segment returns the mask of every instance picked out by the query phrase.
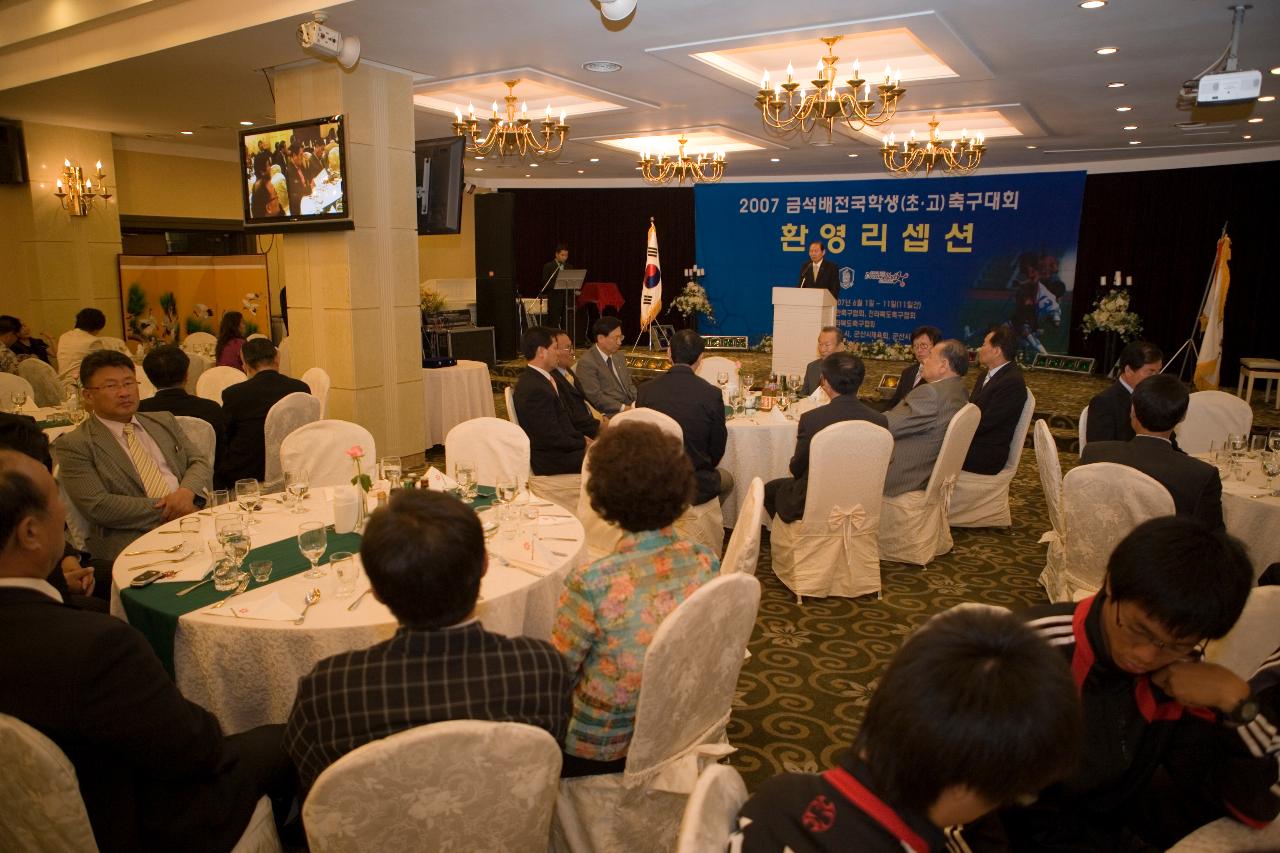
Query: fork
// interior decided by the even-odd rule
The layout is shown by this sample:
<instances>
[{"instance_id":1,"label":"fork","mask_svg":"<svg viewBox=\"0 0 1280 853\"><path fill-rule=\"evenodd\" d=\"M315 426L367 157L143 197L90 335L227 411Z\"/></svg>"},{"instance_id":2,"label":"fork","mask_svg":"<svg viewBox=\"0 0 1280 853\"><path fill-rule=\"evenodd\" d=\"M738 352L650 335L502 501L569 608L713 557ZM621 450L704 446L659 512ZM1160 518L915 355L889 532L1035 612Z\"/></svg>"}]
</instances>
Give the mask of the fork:
<instances>
[{"instance_id":1,"label":"fork","mask_svg":"<svg viewBox=\"0 0 1280 853\"><path fill-rule=\"evenodd\" d=\"M174 553L182 549L184 543L180 542L170 547L155 549L140 550L124 552L121 556L135 556L148 554L167 553Z\"/></svg>"},{"instance_id":2,"label":"fork","mask_svg":"<svg viewBox=\"0 0 1280 853\"><path fill-rule=\"evenodd\" d=\"M127 571L136 571L157 565L183 562L193 556L193 554L184 554L183 556L175 558L165 559L150 562L137 566L128 567Z\"/></svg>"}]
</instances>

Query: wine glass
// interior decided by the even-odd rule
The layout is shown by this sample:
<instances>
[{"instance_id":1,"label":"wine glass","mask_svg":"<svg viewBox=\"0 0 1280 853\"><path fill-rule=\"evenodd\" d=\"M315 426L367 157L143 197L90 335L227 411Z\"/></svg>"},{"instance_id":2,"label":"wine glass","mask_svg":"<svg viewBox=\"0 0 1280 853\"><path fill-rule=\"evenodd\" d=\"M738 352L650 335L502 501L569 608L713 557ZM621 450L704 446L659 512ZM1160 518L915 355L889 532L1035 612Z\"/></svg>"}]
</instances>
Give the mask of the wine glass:
<instances>
[{"instance_id":1,"label":"wine glass","mask_svg":"<svg viewBox=\"0 0 1280 853\"><path fill-rule=\"evenodd\" d=\"M1267 439L1261 435L1252 435L1249 437L1248 458L1253 459L1258 458L1260 452L1266 447Z\"/></svg>"},{"instance_id":2,"label":"wine glass","mask_svg":"<svg viewBox=\"0 0 1280 853\"><path fill-rule=\"evenodd\" d=\"M518 493L518 481L514 478L503 477L499 479L496 485L496 499L498 503L506 505L513 503Z\"/></svg>"},{"instance_id":3,"label":"wine glass","mask_svg":"<svg viewBox=\"0 0 1280 853\"><path fill-rule=\"evenodd\" d=\"M475 466L473 462L467 461L460 461L455 464L454 478L462 489L462 496L464 500L471 500L474 495L474 490L476 482Z\"/></svg>"},{"instance_id":4,"label":"wine glass","mask_svg":"<svg viewBox=\"0 0 1280 853\"><path fill-rule=\"evenodd\" d=\"M220 537L224 555L233 562L238 571L251 549L251 539L250 535L244 526L228 528Z\"/></svg>"},{"instance_id":5,"label":"wine glass","mask_svg":"<svg viewBox=\"0 0 1280 853\"><path fill-rule=\"evenodd\" d=\"M755 376L750 373L744 373L741 377L741 381L740 385L741 389L744 393L749 393L753 388L755 381Z\"/></svg>"},{"instance_id":6,"label":"wine glass","mask_svg":"<svg viewBox=\"0 0 1280 853\"><path fill-rule=\"evenodd\" d=\"M728 371L719 371L716 376L716 381L722 390L726 388L729 382L730 377Z\"/></svg>"},{"instance_id":7,"label":"wine glass","mask_svg":"<svg viewBox=\"0 0 1280 853\"><path fill-rule=\"evenodd\" d=\"M299 526L297 536L298 547L303 556L307 558L311 565L310 569L304 573L304 578L315 579L325 577L327 573L317 566L327 547L327 531L325 525L320 522L306 522Z\"/></svg>"},{"instance_id":8,"label":"wine glass","mask_svg":"<svg viewBox=\"0 0 1280 853\"><path fill-rule=\"evenodd\" d=\"M1268 436L1268 448L1273 452L1280 452L1280 430L1271 430Z\"/></svg>"},{"instance_id":9,"label":"wine glass","mask_svg":"<svg viewBox=\"0 0 1280 853\"><path fill-rule=\"evenodd\" d=\"M1244 453L1246 449L1246 437L1242 434L1228 434L1227 447L1233 459L1238 460Z\"/></svg>"},{"instance_id":10,"label":"wine glass","mask_svg":"<svg viewBox=\"0 0 1280 853\"><path fill-rule=\"evenodd\" d=\"M382 478L387 480L392 490L399 488L403 472L402 462L400 457L396 456L385 456L382 460Z\"/></svg>"},{"instance_id":11,"label":"wine glass","mask_svg":"<svg viewBox=\"0 0 1280 853\"><path fill-rule=\"evenodd\" d=\"M22 408L27 403L27 395L25 391L20 390L12 393L11 396L11 401L13 404L15 414L16 413L20 412Z\"/></svg>"},{"instance_id":12,"label":"wine glass","mask_svg":"<svg viewBox=\"0 0 1280 853\"><path fill-rule=\"evenodd\" d=\"M802 378L797 374L790 374L788 377L788 388L794 400L799 398L802 387Z\"/></svg>"},{"instance_id":13,"label":"wine glass","mask_svg":"<svg viewBox=\"0 0 1280 853\"><path fill-rule=\"evenodd\" d=\"M243 520L240 515L233 512L224 512L215 514L214 521L215 534L220 542L223 538L224 532L236 528L243 528L244 524Z\"/></svg>"},{"instance_id":14,"label":"wine glass","mask_svg":"<svg viewBox=\"0 0 1280 853\"><path fill-rule=\"evenodd\" d=\"M1274 487L1274 480L1280 473L1280 452L1274 451L1265 451L1260 454L1262 469L1267 478L1267 491L1276 494Z\"/></svg>"},{"instance_id":15,"label":"wine glass","mask_svg":"<svg viewBox=\"0 0 1280 853\"><path fill-rule=\"evenodd\" d=\"M307 509L303 504L309 492L309 480L305 475L296 473L288 476L286 489L293 501L292 513L297 514L307 513Z\"/></svg>"},{"instance_id":16,"label":"wine glass","mask_svg":"<svg viewBox=\"0 0 1280 853\"><path fill-rule=\"evenodd\" d=\"M249 524L256 524L260 522L253 517L253 513L261 508L262 503L259 482L255 479L250 478L235 481L235 492L238 504L247 515Z\"/></svg>"}]
</instances>

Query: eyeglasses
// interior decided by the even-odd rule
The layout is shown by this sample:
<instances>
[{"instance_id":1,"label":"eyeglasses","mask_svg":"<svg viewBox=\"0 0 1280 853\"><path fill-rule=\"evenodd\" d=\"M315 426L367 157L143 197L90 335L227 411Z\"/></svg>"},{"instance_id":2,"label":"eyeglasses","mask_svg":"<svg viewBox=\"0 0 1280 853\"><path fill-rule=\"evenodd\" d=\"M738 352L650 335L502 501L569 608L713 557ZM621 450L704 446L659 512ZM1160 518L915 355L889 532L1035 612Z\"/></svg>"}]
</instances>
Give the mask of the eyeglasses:
<instances>
[{"instance_id":1,"label":"eyeglasses","mask_svg":"<svg viewBox=\"0 0 1280 853\"><path fill-rule=\"evenodd\" d=\"M1150 646L1161 652L1167 652L1179 657L1198 656L1203 653L1203 647L1207 641L1203 640L1192 642L1169 642L1156 639L1151 633L1141 626L1131 623L1127 625L1120 621L1120 604L1115 602L1115 620L1117 626L1133 644Z\"/></svg>"},{"instance_id":2,"label":"eyeglasses","mask_svg":"<svg viewBox=\"0 0 1280 853\"><path fill-rule=\"evenodd\" d=\"M85 390L97 391L100 390L109 393L114 393L121 390L132 390L137 388L140 384L135 380L127 380L122 383L109 382L99 386L85 386Z\"/></svg>"}]
</instances>

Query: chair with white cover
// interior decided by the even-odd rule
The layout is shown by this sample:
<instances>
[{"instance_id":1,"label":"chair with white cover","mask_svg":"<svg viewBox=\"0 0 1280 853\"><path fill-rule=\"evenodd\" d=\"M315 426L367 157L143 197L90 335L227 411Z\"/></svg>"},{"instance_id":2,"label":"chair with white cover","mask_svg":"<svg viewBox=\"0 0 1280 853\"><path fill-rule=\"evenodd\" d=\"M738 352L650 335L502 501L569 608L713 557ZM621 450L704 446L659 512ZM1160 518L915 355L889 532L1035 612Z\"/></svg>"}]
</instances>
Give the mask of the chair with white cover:
<instances>
[{"instance_id":1,"label":"chair with white cover","mask_svg":"<svg viewBox=\"0 0 1280 853\"><path fill-rule=\"evenodd\" d=\"M26 394L26 401L23 405L23 409L32 409L38 406L32 386L26 379L18 375L0 371L0 408L7 410L12 405L11 396L16 393Z\"/></svg>"},{"instance_id":2,"label":"chair with white cover","mask_svg":"<svg viewBox=\"0 0 1280 853\"><path fill-rule=\"evenodd\" d=\"M0 848L10 853L43 853L54 850L70 853L95 853L99 850L80 791L74 767L59 746L41 732L12 716L0 713L0 755L5 755L6 771L0 778ZM264 796L258 802L244 833L231 853L280 853L282 848L276 832L270 801Z\"/></svg>"},{"instance_id":3,"label":"chair with white cover","mask_svg":"<svg viewBox=\"0 0 1280 853\"><path fill-rule=\"evenodd\" d=\"M19 362L17 375L28 382L32 389L35 405L42 407L56 407L62 402L64 393L56 371L49 365L38 358L29 358Z\"/></svg>"},{"instance_id":4,"label":"chair with white cover","mask_svg":"<svg viewBox=\"0 0 1280 853\"><path fill-rule=\"evenodd\" d=\"M294 472L307 479L312 488L351 485L355 465L347 454L347 449L360 445L364 454L361 464L364 472L372 476L377 455L374 438L368 430L358 424L340 420L327 419L305 424L287 435L280 445L280 463L282 470Z\"/></svg>"},{"instance_id":5,"label":"chair with white cover","mask_svg":"<svg viewBox=\"0 0 1280 853\"><path fill-rule=\"evenodd\" d=\"M1063 477L1062 500L1065 546L1065 563L1058 589L1052 591L1060 601L1079 600L1095 593L1102 587L1109 558L1116 545L1138 525L1149 519L1176 514L1173 500L1167 489L1154 479L1132 467L1115 463L1102 462L1077 466Z\"/></svg>"},{"instance_id":6,"label":"chair with white cover","mask_svg":"<svg viewBox=\"0 0 1280 853\"><path fill-rule=\"evenodd\" d=\"M508 420L514 425L519 426L519 422L514 403L513 388L511 385L505 385L503 391L504 401Z\"/></svg>"},{"instance_id":7,"label":"chair with white cover","mask_svg":"<svg viewBox=\"0 0 1280 853\"><path fill-rule=\"evenodd\" d=\"M216 433L213 426L208 422L200 418L191 416L175 415L175 420L185 435L200 451L212 468L215 462L216 446Z\"/></svg>"},{"instance_id":8,"label":"chair with white cover","mask_svg":"<svg viewBox=\"0 0 1280 853\"><path fill-rule=\"evenodd\" d=\"M740 508L738 518L721 561L721 574L743 572L754 575L756 571L760 549L761 537L760 533L763 514L764 485L761 478L754 477Z\"/></svg>"},{"instance_id":9,"label":"chair with white cover","mask_svg":"<svg viewBox=\"0 0 1280 853\"><path fill-rule=\"evenodd\" d=\"M1243 679L1248 680L1254 676L1262 664L1280 649L1280 586L1271 585L1253 588L1242 612L1236 623L1224 637L1207 643L1204 660L1224 666Z\"/></svg>"},{"instance_id":10,"label":"chair with white cover","mask_svg":"<svg viewBox=\"0 0 1280 853\"><path fill-rule=\"evenodd\" d=\"M255 332L251 334L247 335L246 340L263 339L269 340L268 336L264 334Z\"/></svg>"},{"instance_id":11,"label":"chair with white cover","mask_svg":"<svg viewBox=\"0 0 1280 853\"><path fill-rule=\"evenodd\" d=\"M246 374L237 368L226 366L215 366L203 372L197 382L196 396L222 404L222 393L227 387L247 380Z\"/></svg>"},{"instance_id":12,"label":"chair with white cover","mask_svg":"<svg viewBox=\"0 0 1280 853\"><path fill-rule=\"evenodd\" d=\"M1009 453L1005 466L997 474L986 475L963 471L959 473L951 499L948 522L953 527L967 528L1010 527L1012 522L1009 500L1010 484L1017 471L1036 402L1033 394L1027 389L1027 398L1011 439Z\"/></svg>"},{"instance_id":13,"label":"chair with white cover","mask_svg":"<svg viewBox=\"0 0 1280 853\"><path fill-rule=\"evenodd\" d=\"M181 347L190 354L208 348L210 349L216 347L217 341L216 336L210 333L197 331L187 334L182 343Z\"/></svg>"},{"instance_id":14,"label":"chair with white cover","mask_svg":"<svg viewBox=\"0 0 1280 853\"><path fill-rule=\"evenodd\" d=\"M514 853L544 853L547 847L562 757L555 739L543 729L521 723L468 720L452 720L414 727L366 744L339 758L318 776L302 807L302 814L311 853L371 853L415 849L439 851L507 851Z\"/></svg>"},{"instance_id":15,"label":"chair with white cover","mask_svg":"<svg viewBox=\"0 0 1280 853\"><path fill-rule=\"evenodd\" d=\"M1180 449L1189 454L1207 453L1211 443L1222 444L1228 434L1249 435L1253 420L1253 411L1250 405L1235 395L1215 390L1207 390L1190 393L1187 411L1182 422L1175 427L1174 434Z\"/></svg>"},{"instance_id":16,"label":"chair with white cover","mask_svg":"<svg viewBox=\"0 0 1280 853\"><path fill-rule=\"evenodd\" d=\"M458 424L449 430L444 443L447 470L453 471L458 460L471 461L475 467L476 483L495 487L502 480L524 481L530 474L530 444L527 434L514 423L494 417L476 417Z\"/></svg>"},{"instance_id":17,"label":"chair with white cover","mask_svg":"<svg viewBox=\"0 0 1280 853\"><path fill-rule=\"evenodd\" d=\"M1186 836L1168 849L1165 853L1222 853L1228 851L1239 853L1273 853L1280 849L1280 821L1273 821L1262 828L1256 830L1229 817L1222 817L1203 826Z\"/></svg>"},{"instance_id":18,"label":"chair with white cover","mask_svg":"<svg viewBox=\"0 0 1280 853\"><path fill-rule=\"evenodd\" d=\"M310 368L302 374L301 380L308 385L312 393L321 402L321 417L327 417L327 399L331 385L330 375L323 369L317 366Z\"/></svg>"},{"instance_id":19,"label":"chair with white cover","mask_svg":"<svg viewBox=\"0 0 1280 853\"><path fill-rule=\"evenodd\" d=\"M879 536L882 511L884 482L893 447L893 437L886 429L867 421L842 421L823 428L812 438L804 514L800 520L789 523L775 515L771 527L771 548L774 573L798 597L855 597L881 591Z\"/></svg>"},{"instance_id":20,"label":"chair with white cover","mask_svg":"<svg viewBox=\"0 0 1280 853\"><path fill-rule=\"evenodd\" d=\"M187 377L184 387L188 393L198 396L197 390L200 377L209 369L214 366L213 360L207 356L196 352L187 352L189 363Z\"/></svg>"},{"instance_id":21,"label":"chair with white cover","mask_svg":"<svg viewBox=\"0 0 1280 853\"><path fill-rule=\"evenodd\" d=\"M697 370L697 375L718 388L717 376L721 371L729 374L729 381L723 392L731 399L737 395L740 385L739 366L735 361L721 356L707 356L702 359Z\"/></svg>"},{"instance_id":22,"label":"chair with white cover","mask_svg":"<svg viewBox=\"0 0 1280 853\"><path fill-rule=\"evenodd\" d=\"M1082 453L1087 443L1086 437L1087 433L1088 405L1081 410L1078 425L1078 446L1077 451Z\"/></svg>"},{"instance_id":23,"label":"chair with white cover","mask_svg":"<svg viewBox=\"0 0 1280 853\"><path fill-rule=\"evenodd\" d=\"M97 342L98 346L95 348L116 351L132 357L132 352L123 339L111 336L100 336Z\"/></svg>"},{"instance_id":24,"label":"chair with white cover","mask_svg":"<svg viewBox=\"0 0 1280 853\"><path fill-rule=\"evenodd\" d=\"M292 376L291 367L291 345L290 338L286 336L277 346L277 350L279 365L279 372L284 375L288 376Z\"/></svg>"},{"instance_id":25,"label":"chair with white cover","mask_svg":"<svg viewBox=\"0 0 1280 853\"><path fill-rule=\"evenodd\" d=\"M689 799L681 824L675 853L722 853L727 849L730 837L737 827L737 814L748 797L746 786L737 770L730 766L714 764L702 772Z\"/></svg>"},{"instance_id":26,"label":"chair with white cover","mask_svg":"<svg viewBox=\"0 0 1280 853\"><path fill-rule=\"evenodd\" d=\"M284 469L281 464L281 447L285 438L300 427L320 420L320 402L312 395L306 392L293 392L280 399L268 410L264 423L264 438L265 460L263 492L281 491L284 487Z\"/></svg>"},{"instance_id":27,"label":"chair with white cover","mask_svg":"<svg viewBox=\"0 0 1280 853\"><path fill-rule=\"evenodd\" d=\"M633 734L623 773L565 779L561 781L553 831L553 850L637 853L672 850L686 803L703 768L735 750L727 743L726 728L747 643L753 628L760 599L760 585L756 578L741 572L713 578L677 607L660 625L645 655Z\"/></svg>"},{"instance_id":28,"label":"chair with white cover","mask_svg":"<svg viewBox=\"0 0 1280 853\"><path fill-rule=\"evenodd\" d=\"M951 496L969 446L980 419L980 411L975 404L968 403L957 412L949 423L929 480L924 489L883 498L879 542L882 559L925 566L936 557L949 552L954 544L947 519Z\"/></svg>"},{"instance_id":29,"label":"chair with white cover","mask_svg":"<svg viewBox=\"0 0 1280 853\"><path fill-rule=\"evenodd\" d=\"M1056 443L1045 420L1040 418L1034 425L1033 440L1039 476L1047 507L1051 528L1042 535L1039 542L1048 546L1045 568L1038 579L1053 602L1069 601L1071 597L1061 589L1062 576L1065 566L1065 526L1062 513L1062 472Z\"/></svg>"}]
</instances>

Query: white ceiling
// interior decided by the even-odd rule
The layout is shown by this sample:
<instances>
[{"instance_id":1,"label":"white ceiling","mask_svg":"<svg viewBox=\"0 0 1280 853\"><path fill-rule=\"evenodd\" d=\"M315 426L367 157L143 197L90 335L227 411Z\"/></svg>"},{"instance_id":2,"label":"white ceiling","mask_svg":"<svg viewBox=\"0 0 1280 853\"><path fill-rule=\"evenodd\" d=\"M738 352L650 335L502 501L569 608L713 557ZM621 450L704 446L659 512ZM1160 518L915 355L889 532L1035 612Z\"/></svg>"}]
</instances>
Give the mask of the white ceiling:
<instances>
[{"instance_id":1,"label":"white ceiling","mask_svg":"<svg viewBox=\"0 0 1280 853\"><path fill-rule=\"evenodd\" d=\"M690 57L697 52L812 37L812 46L794 56L795 68L810 70L824 49L818 34L919 24L928 45L959 73L955 78L907 83L901 110L917 112L996 105L1019 118L1023 136L988 140L987 168L1041 168L1113 161L1122 168L1157 156L1200 154L1204 162L1280 158L1280 106L1259 103L1260 124L1215 125L1193 135L1174 126L1190 117L1173 106L1180 83L1214 62L1229 41L1231 17L1226 0L1112 0L1103 10L1082 10L1076 0L936 0L932 1L846 0L641 0L633 17L621 23L604 22L591 0L354 0L329 8L328 26L361 39L363 60L409 70L426 89L448 78L484 75L500 82L507 69L526 69L598 91L624 109L575 117L559 164L545 163L535 174L541 180L637 180L633 156L593 140L711 126L772 143L760 151L730 154L726 173L734 178L883 174L875 144L864 136L837 135L829 148L767 135L753 101L755 86ZM0 116L170 142L172 153L223 151L233 159L239 121L270 122L273 110L269 84L261 70L307 59L295 41L298 2L259 1L260 21L278 8L285 18L0 91ZM1241 67L1262 69L1264 94L1280 94L1280 77L1266 72L1280 64L1280 3L1263 1L1248 12L1240 45ZM0 80L30 47L93 35L91 22L16 43L0 38ZM79 0L102 9L99 25L116 24L151 7L170 14L185 0ZM450 135L450 116L418 107L415 124L419 139ZM526 165L486 161L485 183L523 180ZM624 69L611 75L584 71L581 63L602 58L619 62ZM8 14L34 0L0 0L0 23ZM1096 47L1118 46L1113 56L1097 56ZM498 84L485 104L506 93ZM1109 81L1126 81L1125 88L1106 89ZM217 17L200 22L217 29Z\"/></svg>"}]
</instances>

